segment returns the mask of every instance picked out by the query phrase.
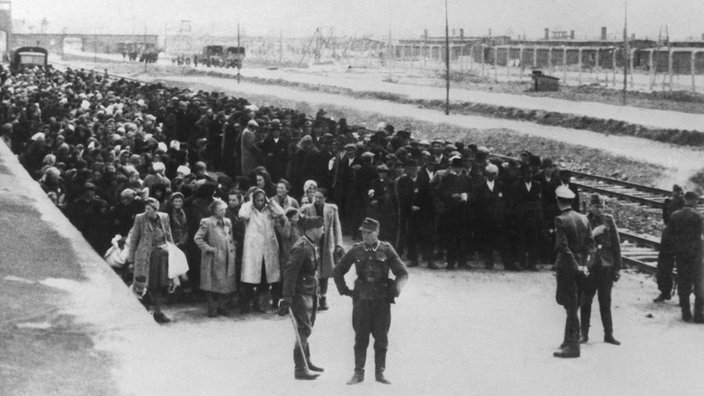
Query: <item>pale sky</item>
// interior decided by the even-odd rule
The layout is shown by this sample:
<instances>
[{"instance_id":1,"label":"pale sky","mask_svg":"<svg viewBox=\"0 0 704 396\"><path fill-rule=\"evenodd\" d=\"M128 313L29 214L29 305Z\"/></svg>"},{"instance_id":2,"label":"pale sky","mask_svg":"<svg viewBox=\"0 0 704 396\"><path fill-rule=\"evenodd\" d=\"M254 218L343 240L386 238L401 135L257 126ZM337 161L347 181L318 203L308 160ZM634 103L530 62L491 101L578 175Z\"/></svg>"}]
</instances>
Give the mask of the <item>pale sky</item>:
<instances>
[{"instance_id":1,"label":"pale sky","mask_svg":"<svg viewBox=\"0 0 704 396\"><path fill-rule=\"evenodd\" d=\"M146 25L148 33L163 35L166 27L171 35L177 30L181 20L190 20L193 32L234 35L238 20L244 33L253 35L290 36L307 37L312 35L316 27L335 27L336 34L361 37L367 35L388 37L390 30L393 38L412 38L421 36L424 28L428 28L431 36L444 35L444 0L165 0L15 0L12 5L14 19L24 19L37 25L43 16L49 19L49 32L59 32L65 26L69 32L86 33L143 33ZM598 37L601 26L606 26L610 34L621 34L624 20L624 0L448 0L450 28L465 28L465 35L486 35L491 28L493 34L527 35L529 39L542 37L544 28L574 30L577 38ZM684 39L690 36L700 39L704 31L704 0L629 0L629 31L640 37L657 38L659 31L667 26L672 39Z\"/></svg>"}]
</instances>

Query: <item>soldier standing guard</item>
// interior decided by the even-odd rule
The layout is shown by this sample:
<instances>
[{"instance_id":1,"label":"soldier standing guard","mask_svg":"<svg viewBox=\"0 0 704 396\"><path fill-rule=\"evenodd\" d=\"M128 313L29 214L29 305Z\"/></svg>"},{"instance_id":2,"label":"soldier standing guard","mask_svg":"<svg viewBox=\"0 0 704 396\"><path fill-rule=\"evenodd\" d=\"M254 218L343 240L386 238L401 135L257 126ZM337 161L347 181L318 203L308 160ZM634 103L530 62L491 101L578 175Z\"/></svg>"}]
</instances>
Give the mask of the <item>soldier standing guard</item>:
<instances>
[{"instance_id":1,"label":"soldier standing guard","mask_svg":"<svg viewBox=\"0 0 704 396\"><path fill-rule=\"evenodd\" d=\"M576 212L572 207L572 202L576 195L570 188L564 185L556 189L557 204L561 213L555 218L556 242L557 257L555 265L557 284L556 299L558 304L564 306L566 313L566 320L564 340L560 350L554 353L554 357L567 358L576 358L580 356L579 340L580 336L580 327L578 314L579 308L579 286L580 279L586 277L588 271L586 266L588 259L594 248L594 242L587 217Z\"/></svg>"},{"instance_id":2,"label":"soldier standing guard","mask_svg":"<svg viewBox=\"0 0 704 396\"><path fill-rule=\"evenodd\" d=\"M320 259L318 248L318 242L323 234L323 219L319 217L309 217L300 219L298 224L304 231L304 235L292 247L287 265L284 270L283 287L283 299L280 304L279 314L284 316L290 307L296 320L297 328L300 338L300 345L294 347L294 361L295 365L294 378L302 380L313 380L324 370L310 362L310 351L308 341L315 321L318 301L317 280L316 272Z\"/></svg>"},{"instance_id":3,"label":"soldier standing guard","mask_svg":"<svg viewBox=\"0 0 704 396\"><path fill-rule=\"evenodd\" d=\"M592 230L591 234L597 247L590 272L584 285L584 299L582 303L580 316L581 320L582 337L580 343L587 343L590 325L591 307L594 295L598 292L598 297L601 319L604 330L604 342L616 345L621 345L613 336L613 324L611 312L611 293L613 285L619 278L619 271L622 265L619 236L613 216L602 213L603 205L602 198L597 194L593 194L590 199L589 213L587 217Z\"/></svg>"},{"instance_id":4,"label":"soldier standing guard","mask_svg":"<svg viewBox=\"0 0 704 396\"><path fill-rule=\"evenodd\" d=\"M354 375L346 384L356 384L364 381L364 370L370 333L374 336L374 342L376 374L376 381L386 384L390 383L384 376L389 331L391 318L390 305L399 294L408 277L406 268L391 244L378 240L379 222L370 218L366 218L359 229L362 234L363 242L355 244L340 260L334 269L334 277L337 288L341 295L347 295L353 298L353 310L352 319L355 332L355 368ZM353 290L349 289L343 278L353 264L355 265L357 276ZM395 276L394 281L388 278L389 269Z\"/></svg>"}]
</instances>

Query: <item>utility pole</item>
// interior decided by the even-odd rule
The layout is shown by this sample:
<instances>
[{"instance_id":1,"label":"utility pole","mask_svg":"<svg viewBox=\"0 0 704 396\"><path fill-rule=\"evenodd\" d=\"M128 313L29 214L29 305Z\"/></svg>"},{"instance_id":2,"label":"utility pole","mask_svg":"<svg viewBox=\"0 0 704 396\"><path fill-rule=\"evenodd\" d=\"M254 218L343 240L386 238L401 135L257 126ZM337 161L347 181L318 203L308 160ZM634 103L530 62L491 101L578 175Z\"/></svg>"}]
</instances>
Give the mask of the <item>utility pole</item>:
<instances>
[{"instance_id":1,"label":"utility pole","mask_svg":"<svg viewBox=\"0 0 704 396\"><path fill-rule=\"evenodd\" d=\"M627 0L624 0L624 62L624 68L623 91L623 96L622 101L625 106L627 102L627 82L629 59L629 45L628 41L627 18Z\"/></svg>"},{"instance_id":2,"label":"utility pole","mask_svg":"<svg viewBox=\"0 0 704 396\"><path fill-rule=\"evenodd\" d=\"M283 43L283 32L281 29L280 33L279 48L279 63L281 67L282 65L282 61Z\"/></svg>"},{"instance_id":3,"label":"utility pole","mask_svg":"<svg viewBox=\"0 0 704 396\"><path fill-rule=\"evenodd\" d=\"M237 28L237 45L240 50L241 50L240 37L240 25L238 21ZM238 67L237 75L237 79L238 85L240 82L240 77L241 79L240 71L240 67Z\"/></svg>"},{"instance_id":4,"label":"utility pole","mask_svg":"<svg viewBox=\"0 0 704 396\"><path fill-rule=\"evenodd\" d=\"M446 93L445 114L449 116L450 80L450 57L449 34L448 9L447 4L447 0L445 0L445 36L446 52L445 56L446 66Z\"/></svg>"},{"instance_id":5,"label":"utility pole","mask_svg":"<svg viewBox=\"0 0 704 396\"><path fill-rule=\"evenodd\" d=\"M165 22L164 25L164 40L163 51L165 55L167 51L167 39L168 35L167 28L167 22Z\"/></svg>"},{"instance_id":6,"label":"utility pole","mask_svg":"<svg viewBox=\"0 0 704 396\"><path fill-rule=\"evenodd\" d=\"M144 34L143 38L144 42L144 50L143 54L144 62L144 72L146 75L147 71L147 26L145 22L144 29Z\"/></svg>"}]
</instances>

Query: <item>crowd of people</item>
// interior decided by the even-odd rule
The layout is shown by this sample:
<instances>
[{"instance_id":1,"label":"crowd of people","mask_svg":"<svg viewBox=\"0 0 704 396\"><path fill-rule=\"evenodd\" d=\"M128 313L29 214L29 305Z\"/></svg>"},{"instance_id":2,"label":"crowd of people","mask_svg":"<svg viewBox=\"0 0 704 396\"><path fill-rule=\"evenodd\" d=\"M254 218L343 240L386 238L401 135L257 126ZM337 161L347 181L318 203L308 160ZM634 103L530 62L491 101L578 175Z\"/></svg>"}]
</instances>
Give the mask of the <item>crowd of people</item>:
<instances>
[{"instance_id":1,"label":"crowd of people","mask_svg":"<svg viewBox=\"0 0 704 396\"><path fill-rule=\"evenodd\" d=\"M169 216L150 218L169 222L168 238L186 254L189 269L184 289L209 299L238 290L242 309L264 309L281 295L281 266L285 264L290 247L302 234L296 224L300 217L317 216L325 218L325 233L321 242L321 309L326 309L327 282L335 262L343 255L343 234L360 241L358 228L366 216L380 221L380 239L391 242L411 267L424 264L433 269L466 268L475 255L490 269L498 256L505 270L537 270L537 264L554 262L554 219L558 214L554 189L561 185L571 186L569 170L558 170L553 162L524 151L515 161L492 157L487 148L463 142L430 141L414 138L412 131L381 123L374 130L349 126L344 118L336 120L321 110L313 117L288 108L256 107L245 100L214 92L197 91L135 82L83 70L58 71L50 68L9 76L2 87L2 134L29 172L90 243L101 254L110 249L131 253L125 262L138 264L133 252L140 240L129 237L137 216L150 208ZM218 226L232 235L233 245L222 244L214 258L205 240ZM225 266L226 287L212 287L211 268ZM578 198L573 208L581 210ZM150 258L142 251L141 261Z\"/></svg>"},{"instance_id":2,"label":"crowd of people","mask_svg":"<svg viewBox=\"0 0 704 396\"><path fill-rule=\"evenodd\" d=\"M381 123L373 129L349 126L344 118L336 120L321 110L312 116L287 108L255 106L244 99L213 92L197 91L115 78L91 70L33 69L13 76L1 70L0 134L47 194L91 244L153 308L156 321L170 321L159 309L168 290L182 298L208 301L208 316L227 315L235 302L242 312L267 310L282 299L281 279L292 248L304 233L300 225L301 218L323 218L323 234L318 243L320 258L317 310L327 310L328 280L344 252L343 235L361 241L360 226L367 217L378 220L381 240L390 242L409 267L424 265L431 269L455 270L476 261L491 270L499 259L504 271L537 270L540 265L557 262L555 220L561 213L556 192L559 187L575 193L568 206L577 213L589 209L590 227L597 229L598 250L610 250L603 260L609 271L592 271L600 276L587 295L598 293L606 333L611 337L610 286L618 277L620 258L615 224L601 213L602 202L596 196L583 203L568 170L558 168L554 162L523 150L515 160L491 155L489 149L466 142L428 141L415 137L412 130ZM172 274L174 247L183 254L188 274L180 278Z\"/></svg>"}]
</instances>

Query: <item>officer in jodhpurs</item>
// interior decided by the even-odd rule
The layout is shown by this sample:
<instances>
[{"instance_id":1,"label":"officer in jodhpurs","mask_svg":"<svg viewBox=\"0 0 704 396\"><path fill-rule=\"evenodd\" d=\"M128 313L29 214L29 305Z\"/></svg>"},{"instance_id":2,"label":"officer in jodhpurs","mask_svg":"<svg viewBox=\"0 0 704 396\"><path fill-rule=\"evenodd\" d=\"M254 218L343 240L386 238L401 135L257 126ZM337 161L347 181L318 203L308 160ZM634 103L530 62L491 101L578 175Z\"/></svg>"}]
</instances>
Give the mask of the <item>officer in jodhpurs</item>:
<instances>
[{"instance_id":1,"label":"officer in jodhpurs","mask_svg":"<svg viewBox=\"0 0 704 396\"><path fill-rule=\"evenodd\" d=\"M408 277L408 273L402 261L391 244L379 240L379 221L367 217L359 228L364 242L355 244L340 260L334 269L334 279L340 294L352 297L353 301L352 321L355 332L355 368L354 375L346 384L356 384L364 381L364 370L370 334L374 336L375 364L376 381L385 384L391 383L384 377L388 340L388 334L391 319L390 306L399 295ZM349 289L343 278L353 264L357 274L353 289ZM395 280L389 279L389 270L394 274Z\"/></svg>"},{"instance_id":2,"label":"officer in jodhpurs","mask_svg":"<svg viewBox=\"0 0 704 396\"><path fill-rule=\"evenodd\" d=\"M577 195L565 185L556 188L557 203L560 213L555 219L555 236L556 259L555 266L557 284L556 297L557 303L563 306L566 312L566 318L564 340L559 350L553 354L557 358L580 358L580 349L579 345L580 333L579 313L580 303L579 298L580 284L589 274L587 267L590 255L594 254L594 242L587 217L575 211L572 206L573 201Z\"/></svg>"},{"instance_id":3,"label":"officer in jodhpurs","mask_svg":"<svg viewBox=\"0 0 704 396\"><path fill-rule=\"evenodd\" d=\"M589 271L589 275L583 284L583 298L580 315L582 336L579 343L588 343L592 302L594 297L598 292L598 298L601 320L604 330L604 342L615 345L620 345L619 341L613 337L613 323L611 311L611 293L613 285L619 278L619 272L622 263L618 231L613 216L603 213L603 203L601 197L597 194L590 196L589 212L587 216L591 229L591 233L596 245L596 250L593 256L593 263Z\"/></svg>"},{"instance_id":4,"label":"officer in jodhpurs","mask_svg":"<svg viewBox=\"0 0 704 396\"><path fill-rule=\"evenodd\" d=\"M290 306L294 316L300 341L300 345L294 347L293 357L295 366L294 377L299 380L313 380L324 370L311 362L308 339L310 338L316 317L318 297L316 270L320 261L320 255L318 249L318 243L324 232L322 217L309 217L300 219L299 225L305 233L293 246L283 274L283 299L280 303L279 310L279 315L286 315Z\"/></svg>"}]
</instances>

